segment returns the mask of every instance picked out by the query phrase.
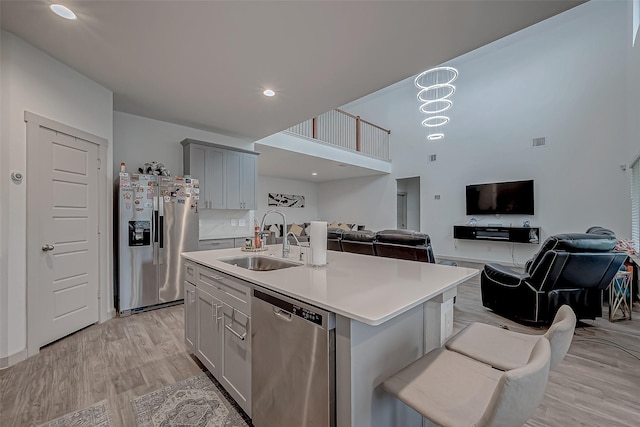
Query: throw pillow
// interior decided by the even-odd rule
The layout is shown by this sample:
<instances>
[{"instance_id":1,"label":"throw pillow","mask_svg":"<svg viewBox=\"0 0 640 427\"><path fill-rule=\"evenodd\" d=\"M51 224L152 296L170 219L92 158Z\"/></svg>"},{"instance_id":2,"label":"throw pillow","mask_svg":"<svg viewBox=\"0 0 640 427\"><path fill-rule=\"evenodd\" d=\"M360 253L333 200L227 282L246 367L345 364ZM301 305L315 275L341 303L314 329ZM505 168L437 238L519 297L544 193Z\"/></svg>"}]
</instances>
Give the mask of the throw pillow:
<instances>
[{"instance_id":1,"label":"throw pillow","mask_svg":"<svg viewBox=\"0 0 640 427\"><path fill-rule=\"evenodd\" d=\"M280 229L278 225L277 224L274 224L269 227L269 231L274 232L275 238L279 238L280 236Z\"/></svg>"},{"instance_id":2,"label":"throw pillow","mask_svg":"<svg viewBox=\"0 0 640 427\"><path fill-rule=\"evenodd\" d=\"M302 231L303 231L303 228L296 224L292 224L290 228L290 231L298 237L300 236Z\"/></svg>"},{"instance_id":3,"label":"throw pillow","mask_svg":"<svg viewBox=\"0 0 640 427\"><path fill-rule=\"evenodd\" d=\"M341 223L340 225L339 223L339 228L340 228L346 231L351 231L351 227L347 224Z\"/></svg>"},{"instance_id":4,"label":"throw pillow","mask_svg":"<svg viewBox=\"0 0 640 427\"><path fill-rule=\"evenodd\" d=\"M333 222L327 226L329 227L327 228L339 228L339 224L338 223L334 221L335 222Z\"/></svg>"}]
</instances>

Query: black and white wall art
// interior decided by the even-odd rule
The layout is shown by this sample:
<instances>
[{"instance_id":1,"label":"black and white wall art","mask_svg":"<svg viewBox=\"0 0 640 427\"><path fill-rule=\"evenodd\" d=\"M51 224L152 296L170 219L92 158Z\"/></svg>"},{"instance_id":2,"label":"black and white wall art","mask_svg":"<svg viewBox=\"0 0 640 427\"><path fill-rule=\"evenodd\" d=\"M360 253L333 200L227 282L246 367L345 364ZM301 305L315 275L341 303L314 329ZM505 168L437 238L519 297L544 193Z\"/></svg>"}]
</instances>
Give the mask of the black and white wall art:
<instances>
[{"instance_id":1,"label":"black and white wall art","mask_svg":"<svg viewBox=\"0 0 640 427\"><path fill-rule=\"evenodd\" d=\"M268 193L268 206L285 207L291 207L304 208L305 204L305 197L300 195L293 195L274 193Z\"/></svg>"}]
</instances>

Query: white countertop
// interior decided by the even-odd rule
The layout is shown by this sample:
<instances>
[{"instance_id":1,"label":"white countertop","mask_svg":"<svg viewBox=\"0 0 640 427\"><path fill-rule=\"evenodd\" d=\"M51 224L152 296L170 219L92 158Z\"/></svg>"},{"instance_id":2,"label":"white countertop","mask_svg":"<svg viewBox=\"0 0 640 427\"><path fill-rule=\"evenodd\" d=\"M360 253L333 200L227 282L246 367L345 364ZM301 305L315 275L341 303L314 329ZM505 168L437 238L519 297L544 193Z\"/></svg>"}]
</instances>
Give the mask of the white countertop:
<instances>
[{"instance_id":1,"label":"white countertop","mask_svg":"<svg viewBox=\"0 0 640 427\"><path fill-rule=\"evenodd\" d=\"M332 251L327 251L328 266L320 267L303 266L271 271L253 271L225 263L217 259L235 256L247 256L252 255L235 248L183 253L183 257L202 265L212 268L274 291L290 296L352 319L374 326L393 318L479 274L477 269L457 267ZM269 250L256 255L281 257L282 245L270 245ZM299 260L299 247L291 246L290 261Z\"/></svg>"}]
</instances>

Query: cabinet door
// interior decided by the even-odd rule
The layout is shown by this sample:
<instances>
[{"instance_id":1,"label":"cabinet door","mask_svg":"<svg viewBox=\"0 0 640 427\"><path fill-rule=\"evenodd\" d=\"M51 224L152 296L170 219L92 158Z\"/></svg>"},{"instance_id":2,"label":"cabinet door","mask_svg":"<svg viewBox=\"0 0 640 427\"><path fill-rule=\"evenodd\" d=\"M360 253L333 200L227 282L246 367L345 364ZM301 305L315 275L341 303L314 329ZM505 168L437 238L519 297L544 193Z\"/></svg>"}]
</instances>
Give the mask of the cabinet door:
<instances>
[{"instance_id":1,"label":"cabinet door","mask_svg":"<svg viewBox=\"0 0 640 427\"><path fill-rule=\"evenodd\" d=\"M241 201L241 165L242 153L230 151L225 152L226 180L227 202L227 209L242 209Z\"/></svg>"},{"instance_id":2,"label":"cabinet door","mask_svg":"<svg viewBox=\"0 0 640 427\"><path fill-rule=\"evenodd\" d=\"M197 301L196 344L196 356L208 369L214 376L218 377L220 370L220 361L221 353L220 346L221 340L222 308L223 304L219 300L200 288L196 288Z\"/></svg>"},{"instance_id":3,"label":"cabinet door","mask_svg":"<svg viewBox=\"0 0 640 427\"><path fill-rule=\"evenodd\" d=\"M256 209L256 172L257 160L255 155L249 154L242 154L241 183L241 203L243 209Z\"/></svg>"},{"instance_id":4,"label":"cabinet door","mask_svg":"<svg viewBox=\"0 0 640 427\"><path fill-rule=\"evenodd\" d=\"M206 183L208 194L209 205L205 207L212 209L227 209L226 200L225 175L224 150L214 149L216 148L206 147L205 176Z\"/></svg>"},{"instance_id":5,"label":"cabinet door","mask_svg":"<svg viewBox=\"0 0 640 427\"><path fill-rule=\"evenodd\" d=\"M184 283L184 309L185 317L184 321L185 325L185 342L190 352L195 354L196 342L196 290L196 286L186 281Z\"/></svg>"},{"instance_id":6,"label":"cabinet door","mask_svg":"<svg viewBox=\"0 0 640 427\"><path fill-rule=\"evenodd\" d=\"M225 388L248 415L251 416L251 344L250 317L238 310L224 303L223 314L221 360L221 372L218 378Z\"/></svg>"},{"instance_id":7,"label":"cabinet door","mask_svg":"<svg viewBox=\"0 0 640 427\"><path fill-rule=\"evenodd\" d=\"M199 180L199 193L200 197L199 204L199 208L208 208L211 199L208 193L207 183L205 170L206 158L206 148L198 145L190 144L188 148L189 162L184 164L184 173L190 175L190 176Z\"/></svg>"}]
</instances>

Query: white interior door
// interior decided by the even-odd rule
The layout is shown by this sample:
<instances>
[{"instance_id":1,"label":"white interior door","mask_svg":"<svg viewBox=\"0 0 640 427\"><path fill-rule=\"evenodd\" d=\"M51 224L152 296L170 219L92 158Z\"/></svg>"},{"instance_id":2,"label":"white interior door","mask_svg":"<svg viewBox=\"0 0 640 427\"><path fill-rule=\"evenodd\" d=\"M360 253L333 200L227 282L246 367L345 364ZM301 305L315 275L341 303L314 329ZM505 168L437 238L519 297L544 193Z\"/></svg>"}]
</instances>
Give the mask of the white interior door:
<instances>
[{"instance_id":1,"label":"white interior door","mask_svg":"<svg viewBox=\"0 0 640 427\"><path fill-rule=\"evenodd\" d=\"M38 135L38 149L31 152L36 158L30 160L37 170L31 170L27 191L36 193L39 200L39 209L35 212L31 208L29 215L37 216L31 224L38 224L37 229L29 229L27 233L37 233L42 250L30 252L40 256L37 260L29 259L30 268L38 268L38 283L29 283L37 288L37 301L29 300L29 304L36 304L38 309L36 323L38 328L30 328L30 333L37 331L38 348L98 321L98 274L99 270L98 229L98 144L40 127ZM32 236L30 242L39 241Z\"/></svg>"},{"instance_id":2,"label":"white interior door","mask_svg":"<svg viewBox=\"0 0 640 427\"><path fill-rule=\"evenodd\" d=\"M407 229L407 193L397 193L397 229Z\"/></svg>"}]
</instances>

